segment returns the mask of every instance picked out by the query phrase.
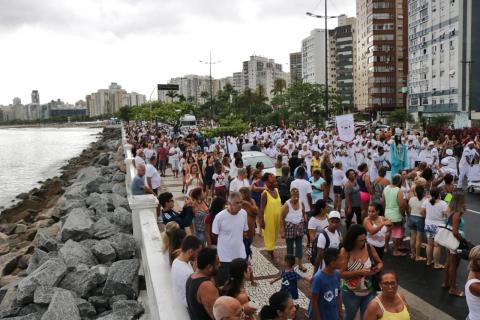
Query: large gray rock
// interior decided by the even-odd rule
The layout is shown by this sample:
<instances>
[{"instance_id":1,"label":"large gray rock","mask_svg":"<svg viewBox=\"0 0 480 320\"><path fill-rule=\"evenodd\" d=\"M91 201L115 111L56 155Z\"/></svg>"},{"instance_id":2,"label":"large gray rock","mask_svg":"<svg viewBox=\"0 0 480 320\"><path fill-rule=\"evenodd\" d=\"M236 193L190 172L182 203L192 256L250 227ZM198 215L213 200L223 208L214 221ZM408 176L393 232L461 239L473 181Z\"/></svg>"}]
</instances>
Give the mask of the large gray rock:
<instances>
[{"instance_id":1,"label":"large gray rock","mask_svg":"<svg viewBox=\"0 0 480 320\"><path fill-rule=\"evenodd\" d=\"M47 234L43 232L37 232L37 233L34 240L37 244L37 248L41 249L47 252L54 251L58 250L58 241L52 237L51 237Z\"/></svg>"},{"instance_id":2,"label":"large gray rock","mask_svg":"<svg viewBox=\"0 0 480 320\"><path fill-rule=\"evenodd\" d=\"M88 196L85 200L87 206L89 206L89 207L96 203L107 203L108 199L109 201L108 197L107 197L102 194L96 193L92 193L88 195Z\"/></svg>"},{"instance_id":3,"label":"large gray rock","mask_svg":"<svg viewBox=\"0 0 480 320\"><path fill-rule=\"evenodd\" d=\"M60 255L69 269L75 269L76 266L80 264L84 264L90 267L97 264L97 262L94 256L91 251L91 250L72 240L68 240L65 244L60 250Z\"/></svg>"},{"instance_id":4,"label":"large gray rock","mask_svg":"<svg viewBox=\"0 0 480 320\"><path fill-rule=\"evenodd\" d=\"M42 313L38 312L36 313L32 313L27 315L21 316L12 317L6 318L4 319L13 320L40 320L42 317Z\"/></svg>"},{"instance_id":5,"label":"large gray rock","mask_svg":"<svg viewBox=\"0 0 480 320\"><path fill-rule=\"evenodd\" d=\"M144 308L141 303L135 300L125 300L121 301L118 301L114 303L113 302L112 308L114 313L121 317L131 317L136 319L138 316L144 312Z\"/></svg>"},{"instance_id":6,"label":"large gray rock","mask_svg":"<svg viewBox=\"0 0 480 320\"><path fill-rule=\"evenodd\" d=\"M91 166L81 169L77 175L76 182L81 182L86 183L91 181L98 177L101 173L101 169L97 167Z\"/></svg>"},{"instance_id":7,"label":"large gray rock","mask_svg":"<svg viewBox=\"0 0 480 320\"><path fill-rule=\"evenodd\" d=\"M19 306L18 305L16 299L17 288L13 287L10 287L6 292L0 303L0 310L12 310Z\"/></svg>"},{"instance_id":8,"label":"large gray rock","mask_svg":"<svg viewBox=\"0 0 480 320\"><path fill-rule=\"evenodd\" d=\"M48 305L51 301L52 298L55 291L55 288L50 286L39 286L35 289L33 301L36 304L44 305Z\"/></svg>"},{"instance_id":9,"label":"large gray rock","mask_svg":"<svg viewBox=\"0 0 480 320\"><path fill-rule=\"evenodd\" d=\"M105 239L110 237L113 236L119 232L119 228L115 225L110 222L106 217L101 217L93 226L93 236L97 239Z\"/></svg>"},{"instance_id":10,"label":"large gray rock","mask_svg":"<svg viewBox=\"0 0 480 320\"><path fill-rule=\"evenodd\" d=\"M103 295L108 296L112 296L124 294L131 299L135 299L138 295L138 272L140 265L139 260L135 259L129 260L122 260L115 262L111 265L105 285L103 289Z\"/></svg>"},{"instance_id":11,"label":"large gray rock","mask_svg":"<svg viewBox=\"0 0 480 320\"><path fill-rule=\"evenodd\" d=\"M34 271L41 265L46 262L49 258L48 253L40 248L35 248L34 252L30 258L28 266L26 270L27 274L31 274Z\"/></svg>"},{"instance_id":12,"label":"large gray rock","mask_svg":"<svg viewBox=\"0 0 480 320\"><path fill-rule=\"evenodd\" d=\"M81 317L84 318L91 318L95 316L96 314L96 310L94 306L86 300L79 298L76 299L76 304L79 311Z\"/></svg>"},{"instance_id":13,"label":"large gray rock","mask_svg":"<svg viewBox=\"0 0 480 320\"><path fill-rule=\"evenodd\" d=\"M37 287L42 286L48 286L52 287L57 285L63 278L67 271L67 267L62 259L57 258L53 258L48 260L28 276L19 282L17 290L17 301L22 305L33 301L34 293Z\"/></svg>"},{"instance_id":14,"label":"large gray rock","mask_svg":"<svg viewBox=\"0 0 480 320\"><path fill-rule=\"evenodd\" d=\"M26 316L32 314L37 314L41 316L39 318L45 313L47 309L45 306L41 305L33 304L29 304L29 305L22 307L19 311L17 315L18 316Z\"/></svg>"},{"instance_id":15,"label":"large gray rock","mask_svg":"<svg viewBox=\"0 0 480 320\"><path fill-rule=\"evenodd\" d=\"M119 195L126 198L127 194L125 183L115 183L112 188L112 193L118 194Z\"/></svg>"},{"instance_id":16,"label":"large gray rock","mask_svg":"<svg viewBox=\"0 0 480 320\"><path fill-rule=\"evenodd\" d=\"M11 252L4 255L0 256L0 277L10 274L15 268L17 265L17 263L20 258L23 254L22 252L17 251L15 252Z\"/></svg>"},{"instance_id":17,"label":"large gray rock","mask_svg":"<svg viewBox=\"0 0 480 320\"><path fill-rule=\"evenodd\" d=\"M85 271L73 271L67 274L59 284L58 287L75 292L78 297L88 297L88 295L92 290L96 288L97 282L95 274L89 270Z\"/></svg>"},{"instance_id":18,"label":"large gray rock","mask_svg":"<svg viewBox=\"0 0 480 320\"><path fill-rule=\"evenodd\" d=\"M87 194L96 193L100 193L100 185L104 183L108 182L106 178L101 176L99 176L94 180L89 182L85 185L85 189Z\"/></svg>"},{"instance_id":19,"label":"large gray rock","mask_svg":"<svg viewBox=\"0 0 480 320\"><path fill-rule=\"evenodd\" d=\"M75 298L70 291L66 290L56 290L52 298L52 300L47 310L42 317L41 320L67 320L65 319L74 320L81 320L80 316L79 311L76 304Z\"/></svg>"},{"instance_id":20,"label":"large gray rock","mask_svg":"<svg viewBox=\"0 0 480 320\"><path fill-rule=\"evenodd\" d=\"M61 232L61 240L66 241L70 239L77 241L89 238L92 234L92 230L93 222L90 217L87 209L75 208L69 214L64 225Z\"/></svg>"},{"instance_id":21,"label":"large gray rock","mask_svg":"<svg viewBox=\"0 0 480 320\"><path fill-rule=\"evenodd\" d=\"M113 176L112 181L117 182L121 182L125 183L125 174L119 171L117 171Z\"/></svg>"},{"instance_id":22,"label":"large gray rock","mask_svg":"<svg viewBox=\"0 0 480 320\"><path fill-rule=\"evenodd\" d=\"M100 155L96 161L96 165L97 164L104 166L108 166L109 162L109 158L107 154L102 154L104 155Z\"/></svg>"},{"instance_id":23,"label":"large gray rock","mask_svg":"<svg viewBox=\"0 0 480 320\"><path fill-rule=\"evenodd\" d=\"M132 214L124 208L116 208L113 215L113 222L119 227L122 232L131 233L133 232L132 221Z\"/></svg>"},{"instance_id":24,"label":"large gray rock","mask_svg":"<svg viewBox=\"0 0 480 320\"><path fill-rule=\"evenodd\" d=\"M64 194L63 195L67 201L77 200L80 201L85 198L86 194L85 189L85 185L86 184L77 182L68 187L68 188Z\"/></svg>"},{"instance_id":25,"label":"large gray rock","mask_svg":"<svg viewBox=\"0 0 480 320\"><path fill-rule=\"evenodd\" d=\"M99 188L100 192L104 193L108 193L112 192L112 190L113 184L110 182L106 182L108 183L104 183L99 186Z\"/></svg>"},{"instance_id":26,"label":"large gray rock","mask_svg":"<svg viewBox=\"0 0 480 320\"><path fill-rule=\"evenodd\" d=\"M99 286L105 283L106 279L107 279L109 267L104 265L97 265L89 269L94 273L96 280L97 286Z\"/></svg>"},{"instance_id":27,"label":"large gray rock","mask_svg":"<svg viewBox=\"0 0 480 320\"><path fill-rule=\"evenodd\" d=\"M86 208L86 205L84 200L82 199L77 199L75 200L66 200L61 204L57 206L59 206L59 210L61 215L64 215L76 208Z\"/></svg>"},{"instance_id":28,"label":"large gray rock","mask_svg":"<svg viewBox=\"0 0 480 320\"><path fill-rule=\"evenodd\" d=\"M115 209L120 207L130 210L130 209L127 198L118 194L114 193L110 194L108 194Z\"/></svg>"},{"instance_id":29,"label":"large gray rock","mask_svg":"<svg viewBox=\"0 0 480 320\"><path fill-rule=\"evenodd\" d=\"M121 260L125 259L129 259L135 256L136 249L136 245L135 238L131 235L123 233L119 233L114 236L107 239L113 248L114 248L117 255L117 258Z\"/></svg>"},{"instance_id":30,"label":"large gray rock","mask_svg":"<svg viewBox=\"0 0 480 320\"><path fill-rule=\"evenodd\" d=\"M109 241L105 240L100 240L92 249L92 251L95 256L100 263L110 263L115 261L116 257L116 253L113 247L111 246Z\"/></svg>"}]
</instances>

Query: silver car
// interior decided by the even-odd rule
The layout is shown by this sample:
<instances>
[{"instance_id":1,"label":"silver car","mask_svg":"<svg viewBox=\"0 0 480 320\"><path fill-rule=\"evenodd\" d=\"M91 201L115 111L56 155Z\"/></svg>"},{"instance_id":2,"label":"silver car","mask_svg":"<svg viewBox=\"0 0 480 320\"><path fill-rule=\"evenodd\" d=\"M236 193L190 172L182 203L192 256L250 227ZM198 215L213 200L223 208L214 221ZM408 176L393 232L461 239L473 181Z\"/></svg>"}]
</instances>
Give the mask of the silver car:
<instances>
[{"instance_id":1,"label":"silver car","mask_svg":"<svg viewBox=\"0 0 480 320\"><path fill-rule=\"evenodd\" d=\"M261 152L255 151L245 151L240 153L242 153L242 159L245 167L249 165L253 168L256 168L256 164L259 162L262 162L264 166L263 174L266 173L271 173L275 175L276 174L276 170L274 166L274 163L270 157L265 154Z\"/></svg>"}]
</instances>

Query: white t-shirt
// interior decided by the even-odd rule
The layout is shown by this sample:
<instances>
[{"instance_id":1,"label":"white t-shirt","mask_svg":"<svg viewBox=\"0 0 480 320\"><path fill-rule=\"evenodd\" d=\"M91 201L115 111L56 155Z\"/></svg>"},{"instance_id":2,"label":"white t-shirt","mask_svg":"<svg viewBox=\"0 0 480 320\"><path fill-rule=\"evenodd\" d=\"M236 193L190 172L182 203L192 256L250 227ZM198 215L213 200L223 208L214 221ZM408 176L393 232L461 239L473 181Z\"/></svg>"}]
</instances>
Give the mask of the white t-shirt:
<instances>
[{"instance_id":1,"label":"white t-shirt","mask_svg":"<svg viewBox=\"0 0 480 320\"><path fill-rule=\"evenodd\" d=\"M294 224L298 224L301 223L303 216L302 208L302 204L298 202L298 208L295 210L292 205L290 200L286 201L286 202L289 209L288 212L285 217L285 222L289 222Z\"/></svg>"},{"instance_id":2,"label":"white t-shirt","mask_svg":"<svg viewBox=\"0 0 480 320\"><path fill-rule=\"evenodd\" d=\"M311 217L309 220L308 225L308 229L311 230L315 230L316 232L316 236L320 234L322 230L328 227L328 220L325 216L325 219L321 220L314 217Z\"/></svg>"},{"instance_id":3,"label":"white t-shirt","mask_svg":"<svg viewBox=\"0 0 480 320\"><path fill-rule=\"evenodd\" d=\"M171 274L172 284L174 295L177 301L186 307L188 307L186 300L186 282L190 276L194 271L190 263L187 263L176 258L172 263Z\"/></svg>"},{"instance_id":4,"label":"white t-shirt","mask_svg":"<svg viewBox=\"0 0 480 320\"><path fill-rule=\"evenodd\" d=\"M230 184L230 192L237 192L243 187L250 187L249 183L247 179L240 180L237 178L235 178Z\"/></svg>"},{"instance_id":5,"label":"white t-shirt","mask_svg":"<svg viewBox=\"0 0 480 320\"><path fill-rule=\"evenodd\" d=\"M151 157L155 154L155 150L151 149L147 149L149 148L145 149L144 150L145 159L148 161L149 161Z\"/></svg>"},{"instance_id":6,"label":"white t-shirt","mask_svg":"<svg viewBox=\"0 0 480 320\"><path fill-rule=\"evenodd\" d=\"M340 243L340 235L338 231L335 231L335 233L330 232L328 229L325 229L326 233L328 236L330 241L329 248L334 248L339 249ZM318 237L317 246L318 248L324 250L326 245L326 241L325 237L322 232ZM319 270L323 270L325 266L325 263L323 259L319 269Z\"/></svg>"},{"instance_id":7,"label":"white t-shirt","mask_svg":"<svg viewBox=\"0 0 480 320\"><path fill-rule=\"evenodd\" d=\"M219 187L223 187L226 185L227 179L226 174L224 173L219 173L221 174L215 173L214 173L212 177L212 178L214 182L214 186L215 188Z\"/></svg>"},{"instance_id":8,"label":"white t-shirt","mask_svg":"<svg viewBox=\"0 0 480 320\"><path fill-rule=\"evenodd\" d=\"M344 172L340 169L334 168L332 172L332 178L334 187L335 186L342 186L343 182L343 181L346 177Z\"/></svg>"},{"instance_id":9,"label":"white t-shirt","mask_svg":"<svg viewBox=\"0 0 480 320\"><path fill-rule=\"evenodd\" d=\"M169 156L171 160L179 160L181 156L181 149L178 147L171 147L169 150Z\"/></svg>"},{"instance_id":10,"label":"white t-shirt","mask_svg":"<svg viewBox=\"0 0 480 320\"><path fill-rule=\"evenodd\" d=\"M146 178L151 178L152 189L156 189L160 187L160 176L157 170L153 165L149 163L146 167L146 175L145 173Z\"/></svg>"},{"instance_id":11,"label":"white t-shirt","mask_svg":"<svg viewBox=\"0 0 480 320\"><path fill-rule=\"evenodd\" d=\"M212 232L218 236L217 249L219 258L221 262L230 262L234 259L239 258L246 258L245 247L243 243L243 233L248 231L247 217L247 213L243 208L235 215L233 215L226 209L218 213L213 222L212 228Z\"/></svg>"},{"instance_id":12,"label":"white t-shirt","mask_svg":"<svg viewBox=\"0 0 480 320\"><path fill-rule=\"evenodd\" d=\"M422 207L423 202L422 202L415 196L413 196L413 197L409 199L408 204L410 208L410 215L422 217L420 211Z\"/></svg>"},{"instance_id":13,"label":"white t-shirt","mask_svg":"<svg viewBox=\"0 0 480 320\"><path fill-rule=\"evenodd\" d=\"M298 188L299 192L300 199L305 209L305 212L310 212L310 208L307 196L307 194L312 194L312 189L311 184L307 181L303 179L296 179L291 183L290 190L294 188Z\"/></svg>"},{"instance_id":14,"label":"white t-shirt","mask_svg":"<svg viewBox=\"0 0 480 320\"><path fill-rule=\"evenodd\" d=\"M135 167L137 167L137 168L141 165L146 165L145 160L141 157L137 155L134 159L135 163Z\"/></svg>"},{"instance_id":15,"label":"white t-shirt","mask_svg":"<svg viewBox=\"0 0 480 320\"><path fill-rule=\"evenodd\" d=\"M448 206L445 201L441 200L432 205L431 204L429 199L425 200L422 205L422 208L426 209L426 217L425 224L428 225L432 225L443 226L445 225L446 211L448 207Z\"/></svg>"}]
</instances>

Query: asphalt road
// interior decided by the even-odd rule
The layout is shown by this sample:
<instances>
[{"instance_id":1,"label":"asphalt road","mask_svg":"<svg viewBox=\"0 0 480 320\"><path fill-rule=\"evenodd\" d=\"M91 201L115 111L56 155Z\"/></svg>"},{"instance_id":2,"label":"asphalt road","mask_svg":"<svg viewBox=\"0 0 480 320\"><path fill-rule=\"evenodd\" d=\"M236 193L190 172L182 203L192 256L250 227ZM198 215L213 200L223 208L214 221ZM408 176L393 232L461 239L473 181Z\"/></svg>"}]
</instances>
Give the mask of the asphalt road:
<instances>
[{"instance_id":1,"label":"asphalt road","mask_svg":"<svg viewBox=\"0 0 480 320\"><path fill-rule=\"evenodd\" d=\"M431 267L427 267L424 263L414 263L407 257L394 257L390 254L384 257L385 268L396 271L399 276L400 285L417 296L456 319L465 319L468 313L468 309L466 303L465 298L454 297L448 294L448 290L441 289L444 274L444 270L435 270ZM474 194L466 194L467 200L467 212L464 216L465 222L465 233L468 240L475 244L480 244L480 234L479 230L480 224L480 193ZM468 261L462 260L457 272L457 286L463 290L465 285L468 274Z\"/></svg>"}]
</instances>

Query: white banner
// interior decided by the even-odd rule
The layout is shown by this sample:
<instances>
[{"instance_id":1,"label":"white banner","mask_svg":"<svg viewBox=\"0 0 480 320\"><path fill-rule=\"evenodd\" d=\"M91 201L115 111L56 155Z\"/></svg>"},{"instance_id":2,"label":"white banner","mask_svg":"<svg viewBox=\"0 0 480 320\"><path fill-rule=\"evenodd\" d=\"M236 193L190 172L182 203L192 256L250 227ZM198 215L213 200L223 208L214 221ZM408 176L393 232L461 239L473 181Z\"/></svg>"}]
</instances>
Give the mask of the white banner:
<instances>
[{"instance_id":1,"label":"white banner","mask_svg":"<svg viewBox=\"0 0 480 320\"><path fill-rule=\"evenodd\" d=\"M346 115L336 116L336 123L339 136L340 140L344 141L345 142L350 142L354 140L355 136L355 130L354 119L353 114L348 114Z\"/></svg>"}]
</instances>

